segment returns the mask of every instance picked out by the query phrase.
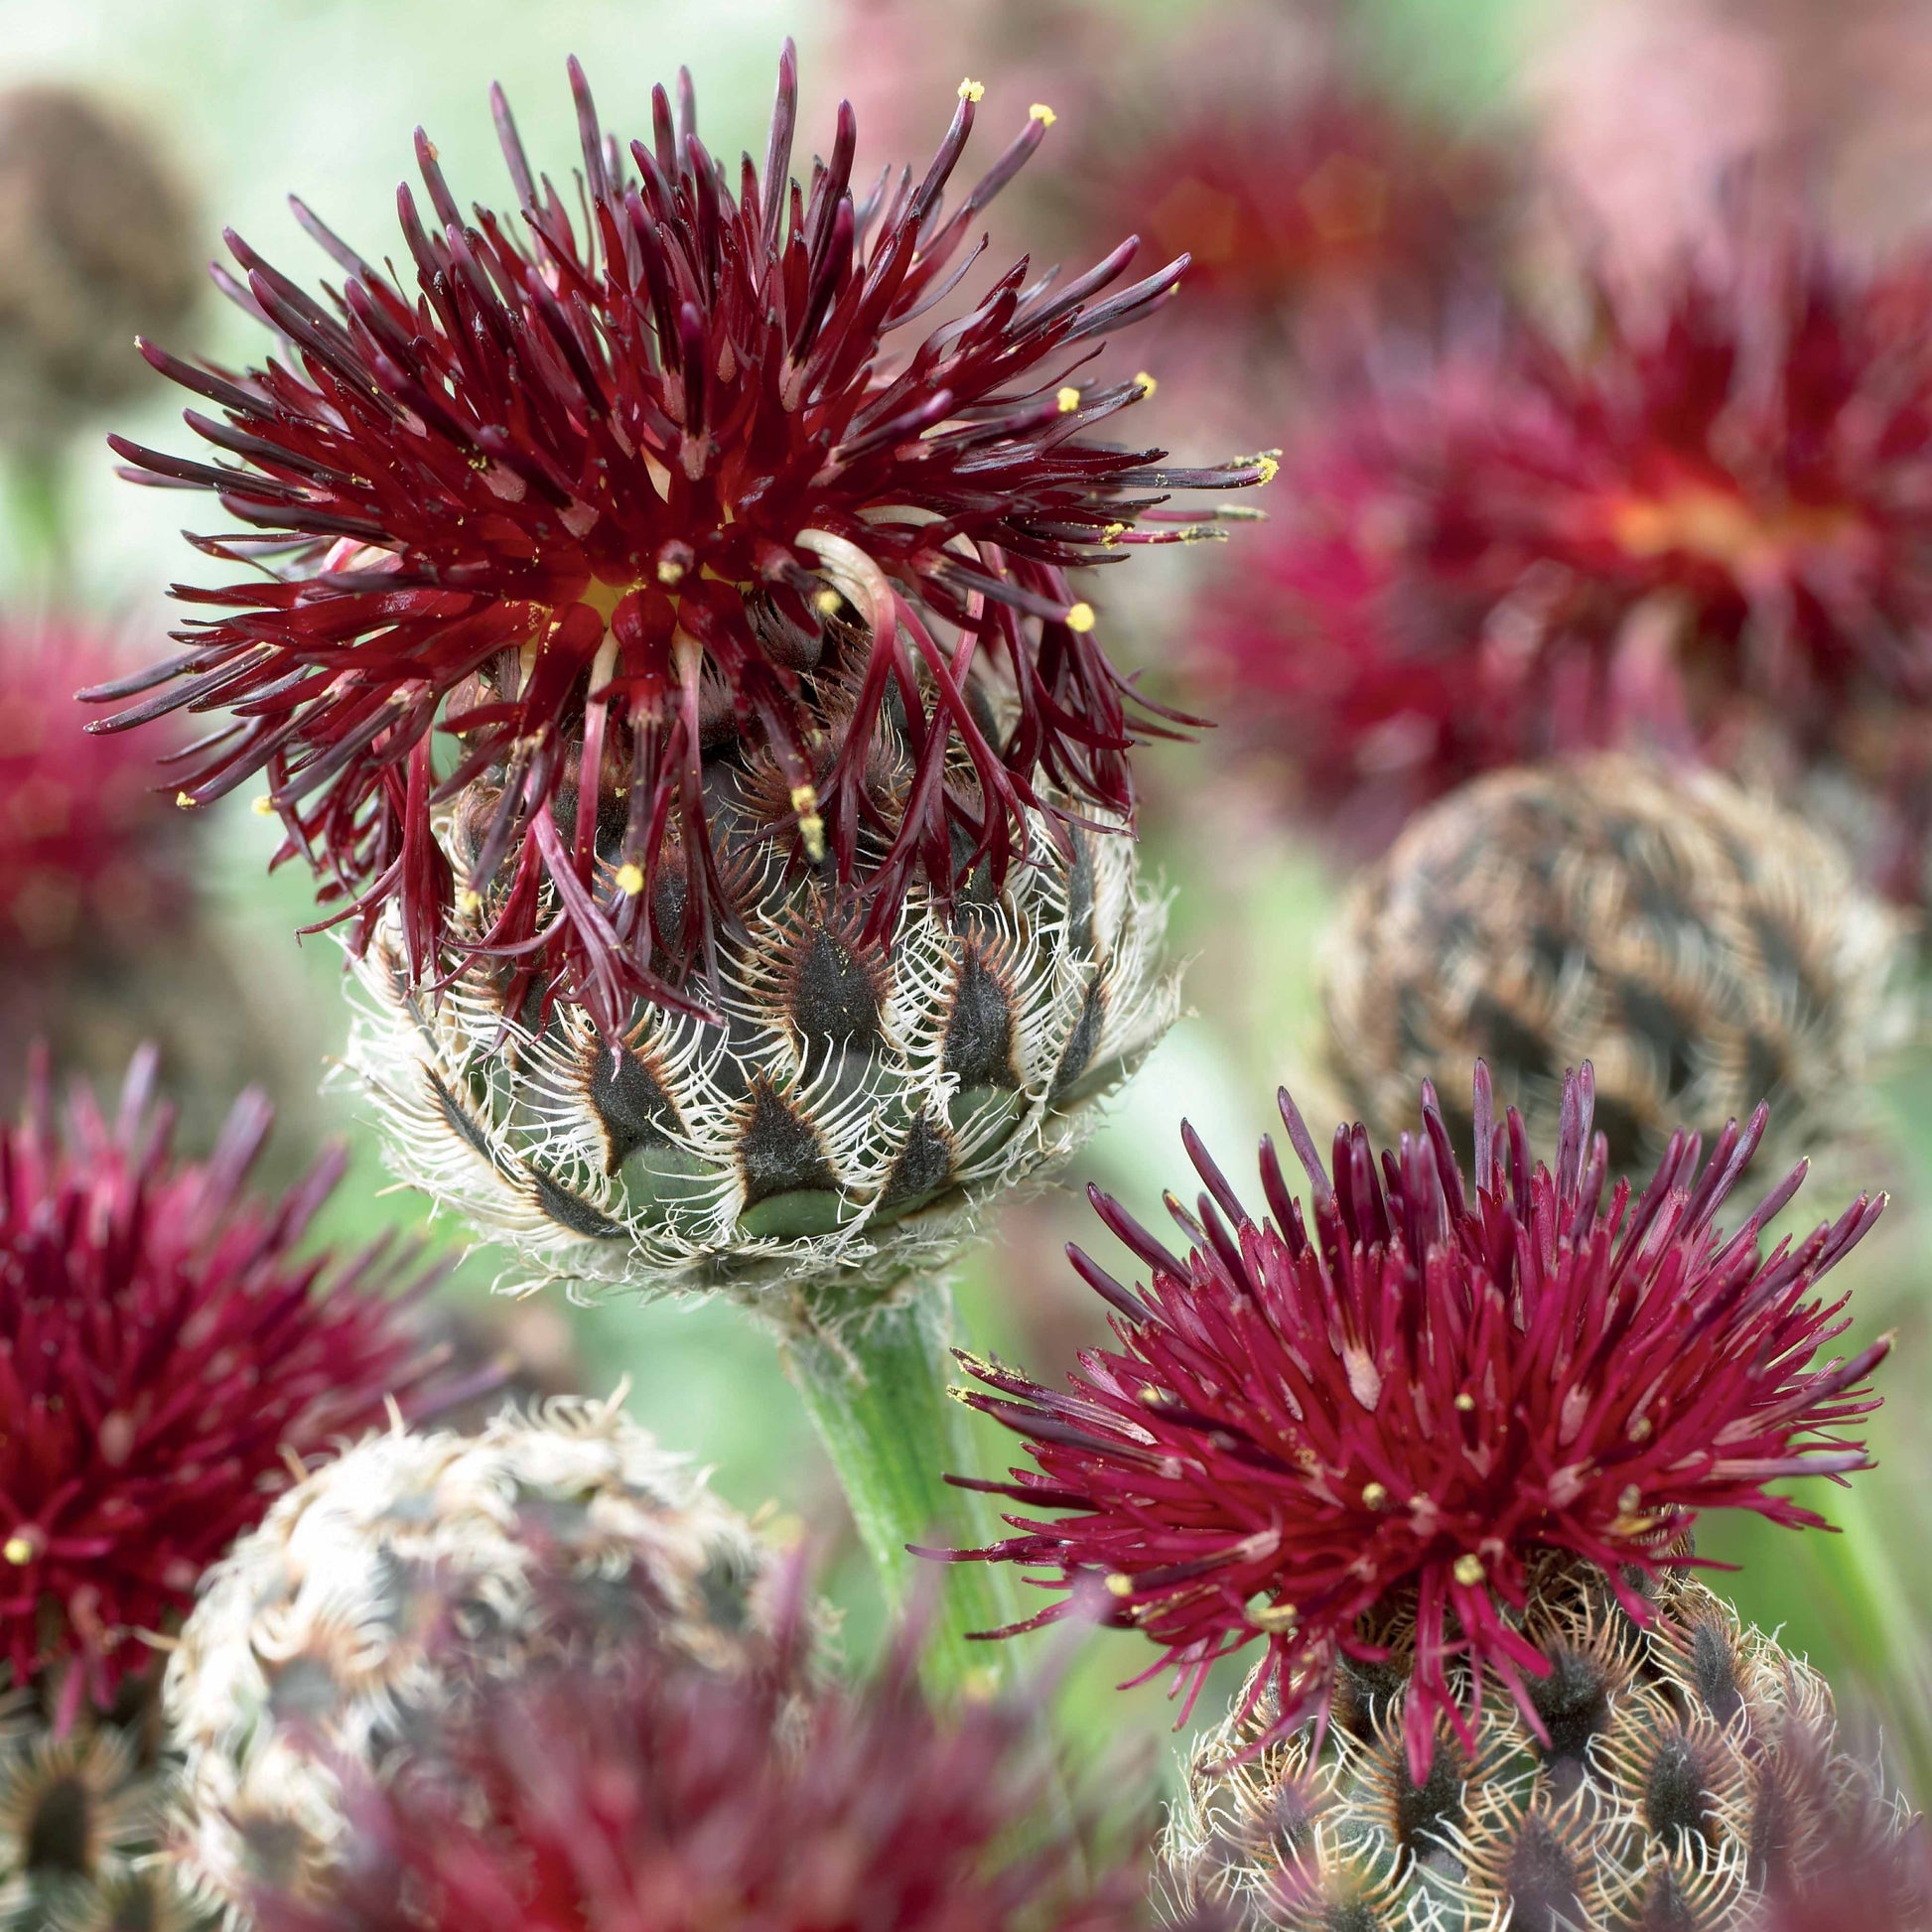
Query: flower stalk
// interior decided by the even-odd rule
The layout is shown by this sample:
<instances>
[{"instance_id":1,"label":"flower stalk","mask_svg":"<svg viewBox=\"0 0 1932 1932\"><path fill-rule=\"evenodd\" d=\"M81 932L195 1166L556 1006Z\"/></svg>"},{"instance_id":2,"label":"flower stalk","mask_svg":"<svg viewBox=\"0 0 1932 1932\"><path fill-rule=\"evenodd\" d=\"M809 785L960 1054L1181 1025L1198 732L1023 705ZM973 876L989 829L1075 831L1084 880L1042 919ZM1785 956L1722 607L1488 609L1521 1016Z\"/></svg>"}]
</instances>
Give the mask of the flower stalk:
<instances>
[{"instance_id":1,"label":"flower stalk","mask_svg":"<svg viewBox=\"0 0 1932 1932\"><path fill-rule=\"evenodd\" d=\"M915 1579L931 1573L907 1548L913 1544L957 1545L980 1532L976 1499L946 1481L942 1471L972 1468L976 1461L964 1411L948 1394L953 1313L951 1293L931 1288L830 1337L817 1328L788 1337L782 1356L840 1478L858 1529L895 1611L913 1594ZM923 1670L934 1693L981 1691L993 1687L1002 1671L1004 1649L968 1640L1014 1619L1009 1577L982 1565L952 1570L924 1652Z\"/></svg>"}]
</instances>

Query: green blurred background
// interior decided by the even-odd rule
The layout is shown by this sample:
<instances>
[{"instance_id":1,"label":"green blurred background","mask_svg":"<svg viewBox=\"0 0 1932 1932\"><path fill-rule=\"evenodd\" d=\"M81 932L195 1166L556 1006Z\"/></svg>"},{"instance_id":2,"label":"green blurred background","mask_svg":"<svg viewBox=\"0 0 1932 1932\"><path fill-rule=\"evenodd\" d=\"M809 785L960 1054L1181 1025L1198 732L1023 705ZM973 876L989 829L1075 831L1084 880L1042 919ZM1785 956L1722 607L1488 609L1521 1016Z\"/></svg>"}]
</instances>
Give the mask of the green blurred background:
<instances>
[{"instance_id":1,"label":"green blurred background","mask_svg":"<svg viewBox=\"0 0 1932 1932\"><path fill-rule=\"evenodd\" d=\"M299 276L321 265L284 204L293 190L366 252L385 253L416 123L429 128L460 198L499 199L505 191L485 99L491 79L506 83L530 152L566 175L575 149L565 56L584 60L608 127L647 126L650 85L687 62L697 73L703 125L716 152L760 148L777 41L788 32L800 42L806 92L805 150L839 94L837 22L811 0L0 0L0 81L77 77L122 99L163 132L202 197L210 255L228 225ZM1154 1216L1162 1186L1188 1184L1175 1130L1188 1117L1238 1175L1284 1079L1327 1113L1312 1064L1314 954L1336 881L1216 763L1211 741L1147 755L1146 862L1173 893L1173 947L1185 962L1187 1015L1112 1113L1063 1185L995 1217L958 1278L963 1340L1051 1377L1102 1330L1098 1303L1075 1283L1058 1250L1070 1237L1105 1245L1078 1192L1092 1178ZM1932 1103L1917 1059L1893 1078L1855 1182L1894 1190L1886 1222L1838 1278L1858 1291L1861 1332L1896 1326L1901 1344L1883 1376L1890 1400L1870 1431L1881 1468L1826 1502L1847 1533L1830 1539L1724 1526L1709 1539L1711 1554L1749 1561L1733 1591L1747 1616L1777 1626L1843 1686L1867 1685L1894 1734L1911 1729L1897 1686L1916 1677L1932 1519L1919 1500L1932 1460L1923 1400L1932 1261L1925 1253L1924 1204L1932 1198ZM877 1641L882 1609L826 1466L768 1337L731 1310L610 1301L598 1307L523 1309L512 1332L538 1353L575 1346L583 1381L601 1391L627 1377L632 1414L716 1472L718 1487L747 1510L768 1503L820 1542L855 1661ZM254 1071L289 1101L285 1155L328 1132L349 1136L357 1156L326 1234L346 1243L420 1222L419 1202L392 1190L347 1097L306 1101L345 1031L339 949L325 937L296 946L288 934L310 913L306 880L263 876L271 830L240 799L222 810L212 841L217 917L273 1036ZM118 482L105 449L88 439L73 482L77 595L152 655L171 621L164 586L207 567L177 535L187 498ZM1521 57L1530 0L1384 0L1361 16L1390 71L1446 103L1478 111L1506 89ZM1143 1670L1152 1654L1132 1635L1089 1637L1059 1699L1068 1735L1088 1765L1130 1750L1159 1767L1173 1714L1159 1682L1116 1697L1114 1682ZM1184 576L1150 583L1134 645L1162 695L1184 697L1162 673L1186 613ZM208 302L191 347L239 358L259 347L245 319ZM113 425L136 439L183 447L160 379ZM7 551L5 592L16 607L47 597L31 558ZM452 1294L486 1298L495 1266L485 1249L467 1259ZM1853 1182L1844 1164L1810 1193L1812 1216L1837 1210ZM982 1473L1013 1460L1013 1440L978 1424ZM929 114L935 136L952 102L935 88ZM1113 7L1128 34L1151 7ZM1009 215L995 236L1019 248Z\"/></svg>"}]
</instances>

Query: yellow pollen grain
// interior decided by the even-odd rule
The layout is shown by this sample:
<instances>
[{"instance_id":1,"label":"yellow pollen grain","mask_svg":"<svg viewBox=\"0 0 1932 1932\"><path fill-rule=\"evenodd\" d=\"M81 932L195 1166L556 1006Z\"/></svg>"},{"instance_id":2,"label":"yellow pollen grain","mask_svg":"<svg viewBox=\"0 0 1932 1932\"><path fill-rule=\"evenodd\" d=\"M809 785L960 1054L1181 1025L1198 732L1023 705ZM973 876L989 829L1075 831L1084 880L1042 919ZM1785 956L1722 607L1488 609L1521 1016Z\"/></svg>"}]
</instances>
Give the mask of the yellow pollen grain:
<instances>
[{"instance_id":1,"label":"yellow pollen grain","mask_svg":"<svg viewBox=\"0 0 1932 1932\"><path fill-rule=\"evenodd\" d=\"M1057 118L1055 111L1048 105L1042 102L1034 102L1030 108L1030 118L1049 127L1054 124Z\"/></svg>"},{"instance_id":2,"label":"yellow pollen grain","mask_svg":"<svg viewBox=\"0 0 1932 1932\"><path fill-rule=\"evenodd\" d=\"M1159 386L1157 378L1150 372L1143 370L1136 373L1134 380L1144 398L1153 396Z\"/></svg>"},{"instance_id":3,"label":"yellow pollen grain","mask_svg":"<svg viewBox=\"0 0 1932 1932\"><path fill-rule=\"evenodd\" d=\"M1115 545L1126 532L1128 527L1124 522L1109 522L1102 531L1100 540L1103 545Z\"/></svg>"},{"instance_id":4,"label":"yellow pollen grain","mask_svg":"<svg viewBox=\"0 0 1932 1932\"><path fill-rule=\"evenodd\" d=\"M197 800L190 795L186 790L177 791L175 802L178 808L184 810L194 810L197 806Z\"/></svg>"},{"instance_id":5,"label":"yellow pollen grain","mask_svg":"<svg viewBox=\"0 0 1932 1932\"><path fill-rule=\"evenodd\" d=\"M823 822L816 809L817 795L814 786L808 783L792 786L789 796L792 809L798 816L798 828L809 858L815 863L822 861L826 853Z\"/></svg>"},{"instance_id":6,"label":"yellow pollen grain","mask_svg":"<svg viewBox=\"0 0 1932 1932\"><path fill-rule=\"evenodd\" d=\"M1083 601L1070 607L1066 613L1063 621L1069 629L1079 633L1090 632L1095 626L1096 617L1092 607Z\"/></svg>"},{"instance_id":7,"label":"yellow pollen grain","mask_svg":"<svg viewBox=\"0 0 1932 1932\"><path fill-rule=\"evenodd\" d=\"M269 795L264 794L256 796L251 802L251 809L257 816L268 817L273 816L275 811L274 802Z\"/></svg>"},{"instance_id":8,"label":"yellow pollen grain","mask_svg":"<svg viewBox=\"0 0 1932 1932\"><path fill-rule=\"evenodd\" d=\"M1299 1620L1298 1612L1293 1606L1285 1604L1272 1604L1250 1609L1248 1613L1248 1622L1254 1627L1265 1632L1278 1632L1292 1629Z\"/></svg>"},{"instance_id":9,"label":"yellow pollen grain","mask_svg":"<svg viewBox=\"0 0 1932 1932\"><path fill-rule=\"evenodd\" d=\"M1061 386L1056 395L1056 404L1060 413L1071 413L1079 408L1081 400L1081 392L1075 385Z\"/></svg>"},{"instance_id":10,"label":"yellow pollen grain","mask_svg":"<svg viewBox=\"0 0 1932 1932\"><path fill-rule=\"evenodd\" d=\"M616 883L621 894L633 897L642 892L644 884L644 874L636 864L626 862L616 873Z\"/></svg>"},{"instance_id":11,"label":"yellow pollen grain","mask_svg":"<svg viewBox=\"0 0 1932 1932\"><path fill-rule=\"evenodd\" d=\"M1125 1574L1115 1573L1109 1575L1106 1580L1106 1587L1112 1595L1122 1598L1129 1596L1133 1592L1134 1587L1133 1580Z\"/></svg>"},{"instance_id":12,"label":"yellow pollen grain","mask_svg":"<svg viewBox=\"0 0 1932 1932\"><path fill-rule=\"evenodd\" d=\"M976 104L983 100L985 92L985 84L970 77L962 79L957 90L957 98Z\"/></svg>"},{"instance_id":13,"label":"yellow pollen grain","mask_svg":"<svg viewBox=\"0 0 1932 1932\"><path fill-rule=\"evenodd\" d=\"M1473 1412L1476 1407L1475 1399L1471 1395L1465 1392L1455 1396L1453 1406L1457 1411L1465 1414Z\"/></svg>"},{"instance_id":14,"label":"yellow pollen grain","mask_svg":"<svg viewBox=\"0 0 1932 1932\"><path fill-rule=\"evenodd\" d=\"M1257 460L1260 471L1259 483L1264 486L1272 482L1280 471L1280 460L1273 454L1263 453Z\"/></svg>"},{"instance_id":15,"label":"yellow pollen grain","mask_svg":"<svg viewBox=\"0 0 1932 1932\"><path fill-rule=\"evenodd\" d=\"M1634 1443L1640 1443L1648 1439L1653 1430L1653 1426L1647 1417L1639 1416L1632 1421L1626 1433L1629 1440Z\"/></svg>"},{"instance_id":16,"label":"yellow pollen grain","mask_svg":"<svg viewBox=\"0 0 1932 1932\"><path fill-rule=\"evenodd\" d=\"M681 563L673 559L662 559L656 564L655 573L657 581L664 586L674 586L681 582L686 573L686 567Z\"/></svg>"},{"instance_id":17,"label":"yellow pollen grain","mask_svg":"<svg viewBox=\"0 0 1932 1932\"><path fill-rule=\"evenodd\" d=\"M1384 1505L1388 1498L1388 1489L1378 1481L1371 1481L1362 1489L1362 1501L1369 1508L1378 1509Z\"/></svg>"},{"instance_id":18,"label":"yellow pollen grain","mask_svg":"<svg viewBox=\"0 0 1932 1932\"><path fill-rule=\"evenodd\" d=\"M15 1534L0 1546L0 1554L8 1563L17 1567L24 1567L33 1561L36 1553L33 1541L24 1535Z\"/></svg>"},{"instance_id":19,"label":"yellow pollen grain","mask_svg":"<svg viewBox=\"0 0 1932 1932\"><path fill-rule=\"evenodd\" d=\"M1453 1580L1466 1587L1473 1587L1483 1582L1485 1575L1484 1567L1480 1559L1472 1553L1465 1553L1456 1559L1452 1569Z\"/></svg>"},{"instance_id":20,"label":"yellow pollen grain","mask_svg":"<svg viewBox=\"0 0 1932 1932\"><path fill-rule=\"evenodd\" d=\"M813 610L822 617L832 617L838 612L843 600L837 591L827 588L814 594L812 601Z\"/></svg>"}]
</instances>

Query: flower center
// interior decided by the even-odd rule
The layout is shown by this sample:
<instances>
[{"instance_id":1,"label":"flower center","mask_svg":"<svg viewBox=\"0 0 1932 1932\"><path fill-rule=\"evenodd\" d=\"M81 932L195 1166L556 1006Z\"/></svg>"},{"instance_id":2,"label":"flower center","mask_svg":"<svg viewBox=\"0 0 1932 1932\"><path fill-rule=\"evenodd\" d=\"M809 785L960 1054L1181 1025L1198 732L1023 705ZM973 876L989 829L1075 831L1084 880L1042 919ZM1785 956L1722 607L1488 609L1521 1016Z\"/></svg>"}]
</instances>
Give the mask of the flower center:
<instances>
[{"instance_id":1,"label":"flower center","mask_svg":"<svg viewBox=\"0 0 1932 1932\"><path fill-rule=\"evenodd\" d=\"M618 604L639 585L611 583L594 577L577 600L596 612L609 629Z\"/></svg>"},{"instance_id":2,"label":"flower center","mask_svg":"<svg viewBox=\"0 0 1932 1932\"><path fill-rule=\"evenodd\" d=\"M1608 520L1612 540L1630 556L1646 560L1677 554L1718 565L1747 577L1772 572L1798 554L1854 548L1863 528L1860 516L1846 507L1793 504L1767 507L1754 504L1737 491L1701 484L1686 484L1655 495L1629 495L1611 502Z\"/></svg>"}]
</instances>

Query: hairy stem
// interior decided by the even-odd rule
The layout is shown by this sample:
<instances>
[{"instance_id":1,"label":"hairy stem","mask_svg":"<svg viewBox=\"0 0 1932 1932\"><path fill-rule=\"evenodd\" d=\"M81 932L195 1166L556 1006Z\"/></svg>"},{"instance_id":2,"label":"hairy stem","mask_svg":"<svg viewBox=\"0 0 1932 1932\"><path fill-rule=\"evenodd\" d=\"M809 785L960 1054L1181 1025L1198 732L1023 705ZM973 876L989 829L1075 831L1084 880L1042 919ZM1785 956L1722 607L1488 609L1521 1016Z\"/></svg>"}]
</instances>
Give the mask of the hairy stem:
<instances>
[{"instance_id":1,"label":"hairy stem","mask_svg":"<svg viewBox=\"0 0 1932 1932\"><path fill-rule=\"evenodd\" d=\"M967 1642L967 1632L994 1628L1014 1620L1011 1586L1004 1567L973 1564L941 1567L908 1553L906 1544L959 1549L987 1539L979 1499L944 1482L946 1472L973 1473L974 1457L964 1410L949 1398L951 1298L943 1289L927 1288L907 1303L842 1332L836 1345L815 1333L787 1338L784 1358L841 1479L857 1525L896 1611L921 1587L936 1600L927 1642L927 1674L935 1693L987 1690L997 1683L1007 1646Z\"/></svg>"}]
</instances>

